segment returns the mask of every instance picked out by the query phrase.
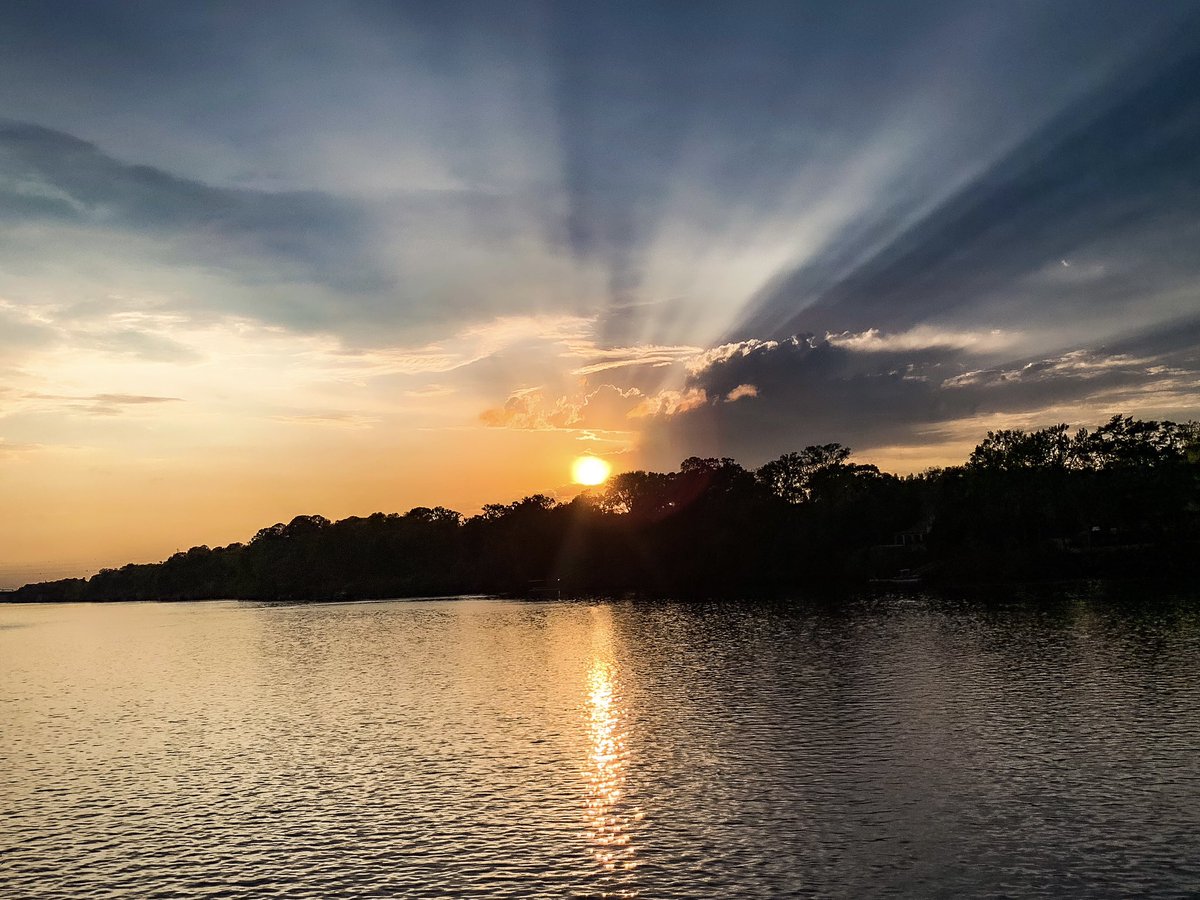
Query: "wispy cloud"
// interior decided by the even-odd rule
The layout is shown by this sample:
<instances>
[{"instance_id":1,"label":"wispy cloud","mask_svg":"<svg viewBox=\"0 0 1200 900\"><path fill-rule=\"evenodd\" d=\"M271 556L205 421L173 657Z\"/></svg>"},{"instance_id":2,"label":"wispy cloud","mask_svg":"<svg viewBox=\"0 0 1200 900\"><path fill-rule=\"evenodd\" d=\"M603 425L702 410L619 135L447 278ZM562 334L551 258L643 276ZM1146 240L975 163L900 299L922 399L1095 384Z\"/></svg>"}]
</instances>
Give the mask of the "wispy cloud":
<instances>
[{"instance_id":1,"label":"wispy cloud","mask_svg":"<svg viewBox=\"0 0 1200 900\"><path fill-rule=\"evenodd\" d=\"M701 352L701 348L687 345L675 346L648 345L627 347L601 348L590 342L574 344L570 355L577 355L594 361L570 370L571 374L579 376L592 375L616 369L639 366L664 367L688 361Z\"/></svg>"},{"instance_id":2,"label":"wispy cloud","mask_svg":"<svg viewBox=\"0 0 1200 900\"><path fill-rule=\"evenodd\" d=\"M368 429L378 424L381 420L377 417L344 412L316 412L312 413L301 413L289 415L283 414L272 416L272 420L288 424L312 426L357 429Z\"/></svg>"},{"instance_id":3,"label":"wispy cloud","mask_svg":"<svg viewBox=\"0 0 1200 900\"><path fill-rule=\"evenodd\" d=\"M0 437L0 458L15 458L26 455L31 454L43 449L42 445L34 443L22 443L9 441Z\"/></svg>"},{"instance_id":4,"label":"wispy cloud","mask_svg":"<svg viewBox=\"0 0 1200 900\"><path fill-rule=\"evenodd\" d=\"M637 388L625 389L609 384L603 384L590 389L577 391L568 395L550 395L541 387L523 389L512 392L502 406L485 409L478 418L486 426L512 429L569 431L585 439L593 439L598 433L632 435L629 419L633 411L646 397Z\"/></svg>"},{"instance_id":5,"label":"wispy cloud","mask_svg":"<svg viewBox=\"0 0 1200 900\"><path fill-rule=\"evenodd\" d=\"M166 396L104 393L81 396L26 393L18 397L10 412L18 410L55 409L88 415L103 416L115 416L132 409L163 404L182 402L181 398Z\"/></svg>"},{"instance_id":6,"label":"wispy cloud","mask_svg":"<svg viewBox=\"0 0 1200 900\"><path fill-rule=\"evenodd\" d=\"M693 387L685 390L664 390L652 396L646 397L628 414L633 418L660 417L671 417L701 408L710 402L706 389Z\"/></svg>"},{"instance_id":7,"label":"wispy cloud","mask_svg":"<svg viewBox=\"0 0 1200 900\"><path fill-rule=\"evenodd\" d=\"M1022 342L1024 337L1021 333L997 329L966 331L942 328L932 325L922 325L901 332L886 334L877 329L870 329L860 332L827 333L825 338L830 344L864 352L874 352L934 349L938 348L968 350L979 353L988 353L1010 349Z\"/></svg>"}]
</instances>

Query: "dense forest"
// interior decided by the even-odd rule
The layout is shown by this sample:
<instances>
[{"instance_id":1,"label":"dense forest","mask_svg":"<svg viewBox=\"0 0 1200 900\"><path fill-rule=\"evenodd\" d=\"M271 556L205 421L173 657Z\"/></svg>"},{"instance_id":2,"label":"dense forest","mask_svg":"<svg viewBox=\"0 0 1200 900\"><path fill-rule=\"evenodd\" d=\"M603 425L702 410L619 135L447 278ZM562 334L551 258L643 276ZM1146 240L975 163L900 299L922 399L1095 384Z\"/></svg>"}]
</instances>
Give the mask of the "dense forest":
<instances>
[{"instance_id":1,"label":"dense forest","mask_svg":"<svg viewBox=\"0 0 1200 900\"><path fill-rule=\"evenodd\" d=\"M564 504L539 494L506 504L491 504L470 519L442 506L332 521L316 514L261 529L247 544L193 548L159 563L102 570L92 577L24 586L9 597L27 601L234 598L270 600L316 600L461 594L738 596L793 595L828 586L915 581L955 582L1182 572L1196 568L1200 547L1200 424L1145 421L1117 416L1098 429L1070 432L1067 426L989 432L964 465L898 477L852 461L849 448L836 444L809 446L749 471L731 459L688 458L675 473L628 471Z\"/></svg>"}]
</instances>

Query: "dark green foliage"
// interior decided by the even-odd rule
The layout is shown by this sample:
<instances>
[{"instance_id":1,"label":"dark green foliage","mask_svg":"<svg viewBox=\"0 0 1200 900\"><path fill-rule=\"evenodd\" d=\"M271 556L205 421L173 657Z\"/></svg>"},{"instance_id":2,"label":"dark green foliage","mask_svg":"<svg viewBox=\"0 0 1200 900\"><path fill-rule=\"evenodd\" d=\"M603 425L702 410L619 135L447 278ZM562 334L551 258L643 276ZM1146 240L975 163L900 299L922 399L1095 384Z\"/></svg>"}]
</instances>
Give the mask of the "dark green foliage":
<instances>
[{"instance_id":1,"label":"dark green foliage","mask_svg":"<svg viewBox=\"0 0 1200 900\"><path fill-rule=\"evenodd\" d=\"M1200 536L1200 426L1117 417L1092 432L1060 425L1031 432L1008 430L989 433L963 466L901 478L849 461L850 449L837 444L810 446L749 471L730 459L689 457L676 473L626 472L614 477L606 488L561 505L540 494L506 504L490 504L470 520L441 506L332 522L320 516L301 516L260 530L246 545L196 547L156 565L130 565L82 579L27 586L16 593L15 600L227 599L302 600L486 593L642 594L716 596L796 593L815 585L841 584L914 572L958 580L1131 573L1195 564Z\"/></svg>"}]
</instances>

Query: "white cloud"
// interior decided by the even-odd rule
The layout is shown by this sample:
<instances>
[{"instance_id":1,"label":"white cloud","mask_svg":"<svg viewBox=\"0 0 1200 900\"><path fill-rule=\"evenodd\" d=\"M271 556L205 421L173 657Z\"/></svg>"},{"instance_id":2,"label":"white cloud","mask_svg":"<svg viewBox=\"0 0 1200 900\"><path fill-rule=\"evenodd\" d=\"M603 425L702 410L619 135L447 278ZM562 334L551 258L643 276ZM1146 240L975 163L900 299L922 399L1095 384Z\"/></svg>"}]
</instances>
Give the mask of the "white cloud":
<instances>
[{"instance_id":1,"label":"white cloud","mask_svg":"<svg viewBox=\"0 0 1200 900\"><path fill-rule=\"evenodd\" d=\"M571 374L584 376L614 369L636 366L664 367L689 360L702 351L699 347L684 345L661 345L650 344L638 346L606 348L578 345L571 350L572 354L595 360L583 366L573 369Z\"/></svg>"},{"instance_id":2,"label":"white cloud","mask_svg":"<svg viewBox=\"0 0 1200 900\"><path fill-rule=\"evenodd\" d=\"M591 390L581 390L572 394L554 396L540 386L512 391L502 406L485 409L478 417L486 426L524 430L562 430L576 432L584 436L593 436L597 433L629 433L626 420L638 403L644 399L644 394L636 388L625 389L609 384L602 384Z\"/></svg>"},{"instance_id":3,"label":"white cloud","mask_svg":"<svg viewBox=\"0 0 1200 900\"><path fill-rule=\"evenodd\" d=\"M878 352L935 349L956 349L979 353L995 352L1010 348L1018 344L1023 337L1020 333L998 329L982 331L958 331L930 325L922 325L905 331L888 334L872 328L862 332L827 333L826 340L832 345L860 352Z\"/></svg>"},{"instance_id":4,"label":"white cloud","mask_svg":"<svg viewBox=\"0 0 1200 900\"><path fill-rule=\"evenodd\" d=\"M696 409L707 404L709 399L704 388L688 388L684 390L664 390L655 395L644 398L629 414L630 418L670 417Z\"/></svg>"},{"instance_id":5,"label":"white cloud","mask_svg":"<svg viewBox=\"0 0 1200 900\"><path fill-rule=\"evenodd\" d=\"M961 388L1023 383L1045 382L1066 377L1087 380L1118 372L1158 379L1173 375L1185 375L1184 371L1161 365L1155 365L1151 358L1137 358L1121 353L1107 353L1102 350L1079 349L1055 357L1027 362L1019 365L971 371L946 379L942 386L949 388Z\"/></svg>"},{"instance_id":6,"label":"white cloud","mask_svg":"<svg viewBox=\"0 0 1200 900\"><path fill-rule=\"evenodd\" d=\"M757 351L770 351L779 346L779 342L772 340L749 339L744 341L724 344L697 354L687 362L687 370L689 374L695 376L717 364L724 363L737 357L745 357ZM792 337L792 343L796 342L798 338Z\"/></svg>"}]
</instances>

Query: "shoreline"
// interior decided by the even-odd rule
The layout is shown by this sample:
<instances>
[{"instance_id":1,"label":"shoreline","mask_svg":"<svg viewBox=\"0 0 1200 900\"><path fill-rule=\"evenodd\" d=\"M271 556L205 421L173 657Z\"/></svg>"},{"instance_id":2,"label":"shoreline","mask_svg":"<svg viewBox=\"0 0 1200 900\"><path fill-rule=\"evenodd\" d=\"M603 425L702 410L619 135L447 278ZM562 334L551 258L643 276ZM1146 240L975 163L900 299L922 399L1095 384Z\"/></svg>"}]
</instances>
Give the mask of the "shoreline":
<instances>
[{"instance_id":1,"label":"shoreline","mask_svg":"<svg viewBox=\"0 0 1200 900\"><path fill-rule=\"evenodd\" d=\"M497 600L527 603L643 603L664 602L687 603L784 603L793 604L851 602L862 599L912 595L949 599L951 594L964 601L991 602L1002 598L982 596L1004 591L1033 592L1069 591L1074 593L1116 591L1126 588L1151 586L1171 592L1194 586L1194 572L1181 572L1132 576L1087 576L910 583L830 584L806 591L733 594L693 594L639 591L616 593L561 592L559 596L540 596L519 592L470 592L459 594L422 594L367 597L284 598L234 597L69 599L16 599L0 595L1 606L43 605L174 604L225 603L252 604L260 607L331 606L359 604L408 602L444 602L474 600Z\"/></svg>"}]
</instances>

